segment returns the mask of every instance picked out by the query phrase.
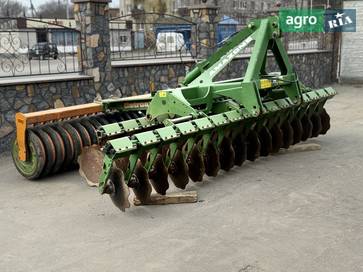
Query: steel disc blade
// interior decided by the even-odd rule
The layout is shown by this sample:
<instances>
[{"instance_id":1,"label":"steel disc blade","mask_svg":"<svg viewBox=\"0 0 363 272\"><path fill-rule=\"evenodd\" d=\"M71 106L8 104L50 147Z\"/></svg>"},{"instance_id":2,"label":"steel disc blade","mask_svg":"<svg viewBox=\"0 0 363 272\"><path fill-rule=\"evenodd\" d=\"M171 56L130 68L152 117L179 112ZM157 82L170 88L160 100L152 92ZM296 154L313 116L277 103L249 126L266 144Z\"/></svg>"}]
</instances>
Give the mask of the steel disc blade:
<instances>
[{"instance_id":1,"label":"steel disc blade","mask_svg":"<svg viewBox=\"0 0 363 272\"><path fill-rule=\"evenodd\" d=\"M220 168L219 156L218 151L214 144L210 141L207 145L204 155L204 159L205 173L207 176L213 176L213 177L217 176L218 172Z\"/></svg>"},{"instance_id":2,"label":"steel disc blade","mask_svg":"<svg viewBox=\"0 0 363 272\"><path fill-rule=\"evenodd\" d=\"M182 189L186 189L185 188L189 181L188 173L188 169L187 165L184 160L183 157L181 150L177 150L177 151L168 169L169 174L171 179L175 185L177 187Z\"/></svg>"},{"instance_id":3,"label":"steel disc blade","mask_svg":"<svg viewBox=\"0 0 363 272\"><path fill-rule=\"evenodd\" d=\"M288 120L286 120L281 127L283 136L283 143L282 147L286 149L291 145L294 143L294 132L293 128Z\"/></svg>"},{"instance_id":4,"label":"steel disc blade","mask_svg":"<svg viewBox=\"0 0 363 272\"><path fill-rule=\"evenodd\" d=\"M54 165L52 171L52 173L56 173L59 171L63 164L65 159L65 149L64 144L61 137L57 131L56 131L48 125L44 125L41 129L48 134L55 148L56 157Z\"/></svg>"},{"instance_id":5,"label":"steel disc blade","mask_svg":"<svg viewBox=\"0 0 363 272\"><path fill-rule=\"evenodd\" d=\"M258 135L255 130L251 130L248 135L247 138L247 159L250 161L254 161L259 157L261 146Z\"/></svg>"},{"instance_id":6,"label":"steel disc blade","mask_svg":"<svg viewBox=\"0 0 363 272\"><path fill-rule=\"evenodd\" d=\"M66 130L69 133L71 141L73 142L74 151L73 162L76 163L79 155L81 153L82 145L82 141L81 137L76 129L68 123L65 122L61 124L62 128Z\"/></svg>"},{"instance_id":7,"label":"steel disc blade","mask_svg":"<svg viewBox=\"0 0 363 272\"><path fill-rule=\"evenodd\" d=\"M301 122L302 121L298 118L295 118L291 123L292 128L294 133L293 132L294 137L293 144L295 144L300 143L303 132L303 128Z\"/></svg>"},{"instance_id":8,"label":"steel disc blade","mask_svg":"<svg viewBox=\"0 0 363 272\"><path fill-rule=\"evenodd\" d=\"M320 134L324 135L324 134L328 133L327 132L330 128L330 117L326 110L325 109L324 107L320 115L322 126L322 130L321 128Z\"/></svg>"},{"instance_id":9,"label":"steel disc blade","mask_svg":"<svg viewBox=\"0 0 363 272\"><path fill-rule=\"evenodd\" d=\"M79 157L78 156L79 172L80 174L86 181L90 186L98 186L99 180L99 178L102 172L103 166L103 161L104 155L98 146L94 145L95 146L84 147Z\"/></svg>"},{"instance_id":10,"label":"steel disc blade","mask_svg":"<svg viewBox=\"0 0 363 272\"><path fill-rule=\"evenodd\" d=\"M152 190L149 180L148 174L146 170L140 160L137 163L134 173L136 177L137 181L136 186L132 188L134 192L137 199L142 203L143 203L147 202L150 198L150 197Z\"/></svg>"},{"instance_id":11,"label":"steel disc blade","mask_svg":"<svg viewBox=\"0 0 363 272\"><path fill-rule=\"evenodd\" d=\"M311 120L313 127L312 132L312 136L310 137L317 137L320 133L322 129L322 124L321 119L319 114L315 113L311 116Z\"/></svg>"},{"instance_id":12,"label":"steel disc blade","mask_svg":"<svg viewBox=\"0 0 363 272\"><path fill-rule=\"evenodd\" d=\"M235 152L233 148L231 139L228 137L224 137L222 140L221 144L219 146L219 150L218 148L219 154L220 168L224 170L225 171L229 171L234 165L235 156Z\"/></svg>"},{"instance_id":13,"label":"steel disc blade","mask_svg":"<svg viewBox=\"0 0 363 272\"><path fill-rule=\"evenodd\" d=\"M52 171L55 164L56 158L56 154L55 147L49 135L45 132L39 127L38 127L34 129L34 130L41 140L44 146L46 154L46 162L45 166L41 175L43 177L49 175Z\"/></svg>"},{"instance_id":14,"label":"steel disc blade","mask_svg":"<svg viewBox=\"0 0 363 272\"><path fill-rule=\"evenodd\" d=\"M272 138L272 148L271 152L273 153L277 153L283 145L283 133L281 129L278 125L273 125L270 131Z\"/></svg>"},{"instance_id":15,"label":"steel disc blade","mask_svg":"<svg viewBox=\"0 0 363 272\"><path fill-rule=\"evenodd\" d=\"M204 160L202 155L197 144L194 144L194 145L187 159L188 171L189 176L193 182L198 182L203 180L203 176L205 172Z\"/></svg>"},{"instance_id":16,"label":"steel disc blade","mask_svg":"<svg viewBox=\"0 0 363 272\"><path fill-rule=\"evenodd\" d=\"M149 178L152 185L155 190L158 194L165 195L169 187L168 178L168 171L164 163L163 158L161 154L158 154L149 173Z\"/></svg>"},{"instance_id":17,"label":"steel disc blade","mask_svg":"<svg viewBox=\"0 0 363 272\"><path fill-rule=\"evenodd\" d=\"M51 127L54 129L58 132L62 139L65 149L65 158L63 163L62 166L63 169L67 169L73 162L74 154L74 149L73 142L69 133L63 128L60 125L56 123Z\"/></svg>"},{"instance_id":18,"label":"steel disc blade","mask_svg":"<svg viewBox=\"0 0 363 272\"><path fill-rule=\"evenodd\" d=\"M91 138L88 132L84 126L82 124L81 126L80 120L76 119L69 123L77 130L82 140L82 147L89 146L91 145Z\"/></svg>"},{"instance_id":19,"label":"steel disc blade","mask_svg":"<svg viewBox=\"0 0 363 272\"><path fill-rule=\"evenodd\" d=\"M262 127L258 135L261 145L260 152L260 156L267 156L271 153L272 149L272 137L268 128L264 126L265 127Z\"/></svg>"},{"instance_id":20,"label":"steel disc blade","mask_svg":"<svg viewBox=\"0 0 363 272\"><path fill-rule=\"evenodd\" d=\"M234 164L238 166L241 166L246 159L247 155L247 147L246 142L243 135L241 134L239 134L234 138L233 143L232 143L235 155L234 160Z\"/></svg>"},{"instance_id":21,"label":"steel disc blade","mask_svg":"<svg viewBox=\"0 0 363 272\"><path fill-rule=\"evenodd\" d=\"M87 118L82 118L80 121L81 125L83 125L87 131L89 135L91 140L91 144L98 144L97 136L97 132L96 130L89 120L89 118L85 117Z\"/></svg>"},{"instance_id":22,"label":"steel disc blade","mask_svg":"<svg viewBox=\"0 0 363 272\"><path fill-rule=\"evenodd\" d=\"M311 137L312 133L313 125L309 117L310 116L304 115L301 120L302 126L303 127L303 131L301 139L302 141L306 141L307 139Z\"/></svg>"},{"instance_id":23,"label":"steel disc blade","mask_svg":"<svg viewBox=\"0 0 363 272\"><path fill-rule=\"evenodd\" d=\"M124 177L123 173L120 169L116 168L112 168L109 179L108 180L105 186L105 193L109 194L112 201L114 205L120 209L121 211L125 212L125 209L130 207L130 203L128 199L128 198L130 194L128 186L126 185L124 181Z\"/></svg>"}]
</instances>

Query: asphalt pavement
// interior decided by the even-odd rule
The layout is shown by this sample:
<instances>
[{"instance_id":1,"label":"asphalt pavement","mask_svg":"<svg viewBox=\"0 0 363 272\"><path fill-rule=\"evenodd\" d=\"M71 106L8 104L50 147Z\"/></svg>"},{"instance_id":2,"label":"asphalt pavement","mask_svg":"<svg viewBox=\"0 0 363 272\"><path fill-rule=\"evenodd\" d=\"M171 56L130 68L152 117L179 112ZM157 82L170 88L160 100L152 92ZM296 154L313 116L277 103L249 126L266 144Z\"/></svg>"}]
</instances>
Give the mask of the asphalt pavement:
<instances>
[{"instance_id":1,"label":"asphalt pavement","mask_svg":"<svg viewBox=\"0 0 363 272\"><path fill-rule=\"evenodd\" d=\"M156 271L206 271L210 272L231 271L239 272L266 271L343 271L356 272L363 270L363 86L335 86L340 94L328 102L327 108L332 118L329 134L308 141L320 145L322 150L301 152L286 152L260 159L253 163L247 163L215 178L208 178L202 183L189 183L187 190L198 190L199 202L190 204L133 207L123 214L114 207L108 196L101 196L95 188L88 187L76 172L66 173L35 182L28 182L17 173L9 157L1 157L0 169L0 272L31 271Z\"/></svg>"}]
</instances>

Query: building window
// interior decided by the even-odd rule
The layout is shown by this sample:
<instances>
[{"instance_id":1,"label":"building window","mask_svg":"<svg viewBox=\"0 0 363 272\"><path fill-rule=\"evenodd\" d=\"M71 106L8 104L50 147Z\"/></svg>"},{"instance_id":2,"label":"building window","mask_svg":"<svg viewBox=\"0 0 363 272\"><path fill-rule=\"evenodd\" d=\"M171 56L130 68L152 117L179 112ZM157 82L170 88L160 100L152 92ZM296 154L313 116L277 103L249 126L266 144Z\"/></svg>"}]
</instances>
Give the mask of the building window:
<instances>
[{"instance_id":1,"label":"building window","mask_svg":"<svg viewBox=\"0 0 363 272\"><path fill-rule=\"evenodd\" d=\"M255 10L255 2L253 1L251 1L251 10Z\"/></svg>"},{"instance_id":2,"label":"building window","mask_svg":"<svg viewBox=\"0 0 363 272\"><path fill-rule=\"evenodd\" d=\"M247 1L245 1L239 0L239 9L246 9L247 7Z\"/></svg>"}]
</instances>

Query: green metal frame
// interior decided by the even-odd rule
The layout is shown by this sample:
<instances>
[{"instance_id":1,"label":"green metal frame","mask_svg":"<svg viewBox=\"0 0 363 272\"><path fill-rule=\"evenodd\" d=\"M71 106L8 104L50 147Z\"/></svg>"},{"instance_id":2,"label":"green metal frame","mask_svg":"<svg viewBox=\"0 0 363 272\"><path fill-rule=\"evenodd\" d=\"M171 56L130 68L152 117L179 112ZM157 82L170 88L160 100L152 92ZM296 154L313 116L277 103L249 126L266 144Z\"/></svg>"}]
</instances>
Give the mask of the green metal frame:
<instances>
[{"instance_id":1,"label":"green metal frame","mask_svg":"<svg viewBox=\"0 0 363 272\"><path fill-rule=\"evenodd\" d=\"M129 165L125 175L125 183L129 182L136 166L137 160L143 152L148 151L149 155L145 167L148 171L152 166L157 154L163 145L169 145L169 151L164 164L169 165L179 147L183 143L183 157L187 157L197 139L202 139L201 149L203 153L212 134L217 133L216 146L221 142L226 131L247 131L255 126L260 126L277 121L281 123L295 114L303 114L316 108L321 109L328 98L335 96L335 91L331 88L312 90L304 86L299 82L280 39L281 33L279 26L279 20L277 16L251 21L246 28L230 38L221 48L207 59L199 63L186 76L180 87L174 89L160 90L145 100L149 101L145 117L103 126L99 132L99 138L105 142L103 149L105 154L103 170L100 180L99 187L100 193L104 192L106 182L108 178L114 161L125 156L129 156ZM253 43L252 54L244 77L231 80L214 82L213 79L245 48ZM269 49L273 55L280 69L280 74L267 74L265 67ZM120 109L116 101L112 101L112 105L103 100L105 110Z\"/></svg>"}]
</instances>

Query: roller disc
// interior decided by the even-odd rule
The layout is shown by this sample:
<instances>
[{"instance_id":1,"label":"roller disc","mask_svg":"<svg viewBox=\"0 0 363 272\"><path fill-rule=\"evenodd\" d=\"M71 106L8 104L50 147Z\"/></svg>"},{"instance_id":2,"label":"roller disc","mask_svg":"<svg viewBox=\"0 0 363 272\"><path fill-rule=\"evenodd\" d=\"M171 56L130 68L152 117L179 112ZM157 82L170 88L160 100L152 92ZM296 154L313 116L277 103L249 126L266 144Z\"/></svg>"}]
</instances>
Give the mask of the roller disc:
<instances>
[{"instance_id":1,"label":"roller disc","mask_svg":"<svg viewBox=\"0 0 363 272\"><path fill-rule=\"evenodd\" d=\"M98 128L102 126L102 125L97 119L95 116L92 116L88 118L89 121L95 129L97 131Z\"/></svg>"},{"instance_id":2,"label":"roller disc","mask_svg":"<svg viewBox=\"0 0 363 272\"><path fill-rule=\"evenodd\" d=\"M273 153L277 153L283 145L283 133L281 129L278 125L273 125L270 131L272 138L272 148L271 152Z\"/></svg>"},{"instance_id":3,"label":"roller disc","mask_svg":"<svg viewBox=\"0 0 363 272\"><path fill-rule=\"evenodd\" d=\"M65 158L62 167L64 169L66 169L72 164L74 156L74 149L73 142L69 133L63 128L58 124L55 124L51 127L58 132L62 139L64 145L65 151Z\"/></svg>"},{"instance_id":4,"label":"roller disc","mask_svg":"<svg viewBox=\"0 0 363 272\"><path fill-rule=\"evenodd\" d=\"M89 120L89 118L82 118L80 121L81 125L84 126L88 133L90 137L91 141L91 145L96 144L98 144L97 135L96 129L94 127Z\"/></svg>"},{"instance_id":5,"label":"roller disc","mask_svg":"<svg viewBox=\"0 0 363 272\"><path fill-rule=\"evenodd\" d=\"M99 115L94 115L94 118L102 125L107 125L109 123L106 118L105 118L103 114L97 114Z\"/></svg>"},{"instance_id":6,"label":"roller disc","mask_svg":"<svg viewBox=\"0 0 363 272\"><path fill-rule=\"evenodd\" d=\"M168 173L169 173L171 179L175 185L177 187L182 189L186 189L185 188L189 181L188 173L188 169L187 165L184 160L183 157L181 150L178 149L168 169Z\"/></svg>"},{"instance_id":7,"label":"roller disc","mask_svg":"<svg viewBox=\"0 0 363 272\"><path fill-rule=\"evenodd\" d=\"M310 119L312 123L313 127L312 132L312 137L318 137L322 129L322 123L320 117L320 115L316 113L314 113L313 115L312 113L311 119Z\"/></svg>"},{"instance_id":8,"label":"roller disc","mask_svg":"<svg viewBox=\"0 0 363 272\"><path fill-rule=\"evenodd\" d=\"M47 133L50 137L55 148L56 158L55 163L53 167L52 173L57 173L61 168L64 162L65 158L65 149L63 141L59 133L48 125L44 125L41 129Z\"/></svg>"},{"instance_id":9,"label":"roller disc","mask_svg":"<svg viewBox=\"0 0 363 272\"><path fill-rule=\"evenodd\" d=\"M294 143L294 132L293 128L288 120L286 120L281 127L283 136L283 142L282 147L286 149L291 145Z\"/></svg>"},{"instance_id":10,"label":"roller disc","mask_svg":"<svg viewBox=\"0 0 363 272\"><path fill-rule=\"evenodd\" d=\"M187 161L188 169L188 173L191 180L195 182L199 182L203 180L203 176L205 172L205 169L203 156L199 148L198 144L194 144L194 145L188 157Z\"/></svg>"},{"instance_id":11,"label":"roller disc","mask_svg":"<svg viewBox=\"0 0 363 272\"><path fill-rule=\"evenodd\" d=\"M65 122L61 124L62 128L66 130L69 134L71 137L74 149L74 155L72 160L74 164L75 162L76 164L79 154L81 153L82 147L82 141L81 137L76 129L68 123Z\"/></svg>"},{"instance_id":12,"label":"roller disc","mask_svg":"<svg viewBox=\"0 0 363 272\"><path fill-rule=\"evenodd\" d=\"M247 146L243 135L242 134L238 134L234 139L232 145L233 143L233 147L235 155L234 160L234 164L238 166L241 166L246 159L247 155Z\"/></svg>"},{"instance_id":13,"label":"roller disc","mask_svg":"<svg viewBox=\"0 0 363 272\"><path fill-rule=\"evenodd\" d=\"M305 141L312 136L313 125L309 117L310 116L304 115L301 120L302 125L303 129L303 133L301 139L303 141Z\"/></svg>"},{"instance_id":14,"label":"roller disc","mask_svg":"<svg viewBox=\"0 0 363 272\"><path fill-rule=\"evenodd\" d=\"M264 126L263 126L258 134L261 146L260 151L260 156L267 156L271 153L272 149L272 137L270 132L268 128Z\"/></svg>"},{"instance_id":15,"label":"roller disc","mask_svg":"<svg viewBox=\"0 0 363 272\"><path fill-rule=\"evenodd\" d=\"M234 166L235 156L235 152L233 148L231 139L228 137L224 137L219 147L219 154L220 168L224 170L224 171L228 171Z\"/></svg>"},{"instance_id":16,"label":"roller disc","mask_svg":"<svg viewBox=\"0 0 363 272\"><path fill-rule=\"evenodd\" d=\"M46 154L44 146L42 142L38 136L31 130L27 129L27 161L20 161L18 157L18 146L15 138L12 144L12 157L16 168L21 175L30 180L34 180L39 178L45 166L46 162Z\"/></svg>"},{"instance_id":17,"label":"roller disc","mask_svg":"<svg viewBox=\"0 0 363 272\"><path fill-rule=\"evenodd\" d=\"M149 179L153 187L158 194L165 195L169 187L168 178L168 171L163 161L162 155L158 154L154 162L152 167L149 172Z\"/></svg>"},{"instance_id":18,"label":"roller disc","mask_svg":"<svg viewBox=\"0 0 363 272\"><path fill-rule=\"evenodd\" d=\"M105 188L105 193L109 194L111 199L115 206L119 208L121 211L125 212L125 209L130 207L130 203L128 199L128 198L130 194L128 186L126 185L124 181L124 177L123 173L120 169L113 167L111 170L110 176L106 183Z\"/></svg>"},{"instance_id":19,"label":"roller disc","mask_svg":"<svg viewBox=\"0 0 363 272\"><path fill-rule=\"evenodd\" d=\"M212 176L213 177L217 176L218 173L220 168L219 156L218 151L214 144L210 141L207 145L204 155L205 174L208 176Z\"/></svg>"},{"instance_id":20,"label":"roller disc","mask_svg":"<svg viewBox=\"0 0 363 272\"><path fill-rule=\"evenodd\" d=\"M99 177L101 176L103 167L103 161L104 155L98 146L94 145L92 146L84 147L79 157L78 156L79 171L80 175L84 178L89 186L98 186L99 182Z\"/></svg>"},{"instance_id":21,"label":"roller disc","mask_svg":"<svg viewBox=\"0 0 363 272\"><path fill-rule=\"evenodd\" d=\"M77 130L82 140L82 147L89 146L91 145L91 140L90 136L87 131L85 127L84 126L80 124L80 120L76 119L69 123Z\"/></svg>"},{"instance_id":22,"label":"roller disc","mask_svg":"<svg viewBox=\"0 0 363 272\"><path fill-rule=\"evenodd\" d=\"M133 174L134 176L137 180L137 182L133 183L137 185L132 188L137 199L142 203L143 203L147 202L150 198L150 197L152 190L151 186L149 182L148 174L146 170L140 160L138 160L135 170Z\"/></svg>"},{"instance_id":23,"label":"roller disc","mask_svg":"<svg viewBox=\"0 0 363 272\"><path fill-rule=\"evenodd\" d=\"M35 132L39 137L43 143L44 149L45 147L46 157L46 163L42 173L41 176L45 176L49 175L52 171L56 161L56 154L55 147L49 135L40 128L38 127L34 129Z\"/></svg>"},{"instance_id":24,"label":"roller disc","mask_svg":"<svg viewBox=\"0 0 363 272\"><path fill-rule=\"evenodd\" d=\"M247 137L247 160L251 161L255 161L259 156L261 147L261 143L260 143L258 135L254 130L250 130L250 131Z\"/></svg>"},{"instance_id":25,"label":"roller disc","mask_svg":"<svg viewBox=\"0 0 363 272\"><path fill-rule=\"evenodd\" d=\"M293 133L294 137L293 144L296 144L300 142L302 137L303 131L303 129L301 121L299 118L295 118L291 123L291 125L293 129Z\"/></svg>"},{"instance_id":26,"label":"roller disc","mask_svg":"<svg viewBox=\"0 0 363 272\"><path fill-rule=\"evenodd\" d=\"M324 134L328 133L327 132L330 128L330 117L326 110L325 109L324 107L320 115L322 126L322 130L321 128L320 134L324 135Z\"/></svg>"}]
</instances>

